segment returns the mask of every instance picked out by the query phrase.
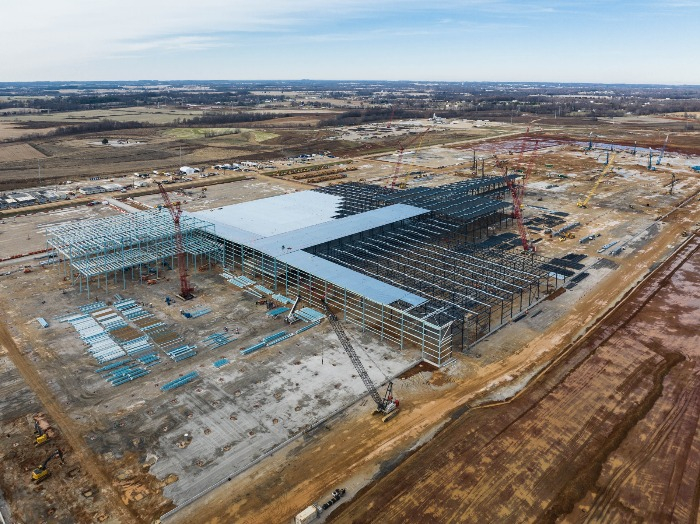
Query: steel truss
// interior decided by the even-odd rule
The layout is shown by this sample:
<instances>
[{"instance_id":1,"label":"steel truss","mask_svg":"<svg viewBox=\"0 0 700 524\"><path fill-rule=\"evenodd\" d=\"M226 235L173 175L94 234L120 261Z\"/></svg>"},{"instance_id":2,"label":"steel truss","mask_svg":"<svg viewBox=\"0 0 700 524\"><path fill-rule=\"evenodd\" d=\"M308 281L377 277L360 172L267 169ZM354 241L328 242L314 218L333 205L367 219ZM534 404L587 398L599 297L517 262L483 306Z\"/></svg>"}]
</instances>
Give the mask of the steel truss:
<instances>
[{"instance_id":1,"label":"steel truss","mask_svg":"<svg viewBox=\"0 0 700 524\"><path fill-rule=\"evenodd\" d=\"M153 210L83 221L52 227L46 230L48 247L56 252L63 262L59 267L73 283L78 283L82 292L84 280L89 297L91 279L95 278L99 289L102 279L106 288L111 276L116 282L119 272L126 289L127 271L131 271L131 280L135 280L138 272L138 280L154 270L157 278L165 265L173 268L177 252L174 227L170 216L165 210ZM182 215L181 220L184 248L188 255L186 262L189 266L190 258L196 267L198 257L219 262L223 261L223 246L213 239L214 225L190 215Z\"/></svg>"}]
</instances>

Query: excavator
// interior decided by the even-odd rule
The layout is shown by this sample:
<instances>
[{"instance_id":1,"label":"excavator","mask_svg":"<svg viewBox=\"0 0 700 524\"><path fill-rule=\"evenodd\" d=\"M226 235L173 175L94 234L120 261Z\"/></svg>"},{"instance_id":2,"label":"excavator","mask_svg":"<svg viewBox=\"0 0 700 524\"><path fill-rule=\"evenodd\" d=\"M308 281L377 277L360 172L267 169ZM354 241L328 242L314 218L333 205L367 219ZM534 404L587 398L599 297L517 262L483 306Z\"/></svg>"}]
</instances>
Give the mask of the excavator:
<instances>
[{"instance_id":1,"label":"excavator","mask_svg":"<svg viewBox=\"0 0 700 524\"><path fill-rule=\"evenodd\" d=\"M48 463L54 458L58 457L63 465L64 461L63 460L63 453L60 448L57 448L43 463L33 470L32 475L32 481L38 484L44 480L49 477L49 472L47 468Z\"/></svg>"},{"instance_id":2,"label":"excavator","mask_svg":"<svg viewBox=\"0 0 700 524\"><path fill-rule=\"evenodd\" d=\"M34 423L36 438L35 446L39 446L45 444L49 439L48 435L41 427L38 421L35 420Z\"/></svg>"},{"instance_id":3,"label":"excavator","mask_svg":"<svg viewBox=\"0 0 700 524\"><path fill-rule=\"evenodd\" d=\"M343 347L361 378L368 392L376 404L376 408L375 413L384 415L381 421L386 422L397 415L399 408L399 400L393 397L392 392L393 384L389 380L384 397L381 397L359 358L336 315L332 312L324 298L322 302L325 308L328 319Z\"/></svg>"}]
</instances>

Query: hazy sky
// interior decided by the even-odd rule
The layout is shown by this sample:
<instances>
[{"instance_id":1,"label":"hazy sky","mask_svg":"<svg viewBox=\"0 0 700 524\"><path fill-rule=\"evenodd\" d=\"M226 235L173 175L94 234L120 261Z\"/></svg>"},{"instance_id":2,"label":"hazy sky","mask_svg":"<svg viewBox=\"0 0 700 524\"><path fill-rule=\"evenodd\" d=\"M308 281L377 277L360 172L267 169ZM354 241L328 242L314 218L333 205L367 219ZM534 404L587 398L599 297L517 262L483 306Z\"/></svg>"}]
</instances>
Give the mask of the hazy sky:
<instances>
[{"instance_id":1,"label":"hazy sky","mask_svg":"<svg viewBox=\"0 0 700 524\"><path fill-rule=\"evenodd\" d=\"M2 0L2 44L0 48L0 81L65 80L202 79L345 79L582 82L700 84L700 0L615 1L419 0L187 0Z\"/></svg>"}]
</instances>

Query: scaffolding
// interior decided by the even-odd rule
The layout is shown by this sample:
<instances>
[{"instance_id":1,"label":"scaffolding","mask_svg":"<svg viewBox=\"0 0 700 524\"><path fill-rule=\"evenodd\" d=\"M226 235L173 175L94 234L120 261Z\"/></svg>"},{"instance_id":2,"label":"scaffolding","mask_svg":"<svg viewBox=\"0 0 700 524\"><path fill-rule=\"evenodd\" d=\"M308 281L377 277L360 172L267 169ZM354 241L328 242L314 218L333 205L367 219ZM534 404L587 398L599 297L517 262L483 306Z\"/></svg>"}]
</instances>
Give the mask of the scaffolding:
<instances>
[{"instance_id":1,"label":"scaffolding","mask_svg":"<svg viewBox=\"0 0 700 524\"><path fill-rule=\"evenodd\" d=\"M120 274L124 290L130 273L130 281L142 281L154 274L157 279L164 268L174 267L177 257L174 226L170 214L164 209L122 214L117 216L76 222L46 229L47 247L54 252L61 262L58 266L64 277L79 286L80 292L85 288L90 297L91 281L95 281L98 289L102 284L107 289L111 278L116 286ZM181 225L187 266L192 262L195 268L199 259L218 262L223 261L223 250L221 243L211 239L215 232L214 225L188 214L182 214Z\"/></svg>"}]
</instances>

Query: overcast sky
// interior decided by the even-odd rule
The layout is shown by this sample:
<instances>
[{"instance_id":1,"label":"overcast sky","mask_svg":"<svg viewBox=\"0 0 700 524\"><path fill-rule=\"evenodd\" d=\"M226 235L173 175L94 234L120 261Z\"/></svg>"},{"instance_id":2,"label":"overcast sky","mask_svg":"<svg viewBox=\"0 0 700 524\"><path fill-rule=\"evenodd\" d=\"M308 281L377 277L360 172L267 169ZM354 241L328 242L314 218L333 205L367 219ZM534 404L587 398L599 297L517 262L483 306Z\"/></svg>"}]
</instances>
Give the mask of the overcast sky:
<instances>
[{"instance_id":1,"label":"overcast sky","mask_svg":"<svg viewBox=\"0 0 700 524\"><path fill-rule=\"evenodd\" d=\"M0 48L0 81L68 80L205 79L349 79L491 81L540 81L630 83L700 84L700 0L581 1L451 0L205 0L2 0L2 44Z\"/></svg>"}]
</instances>

